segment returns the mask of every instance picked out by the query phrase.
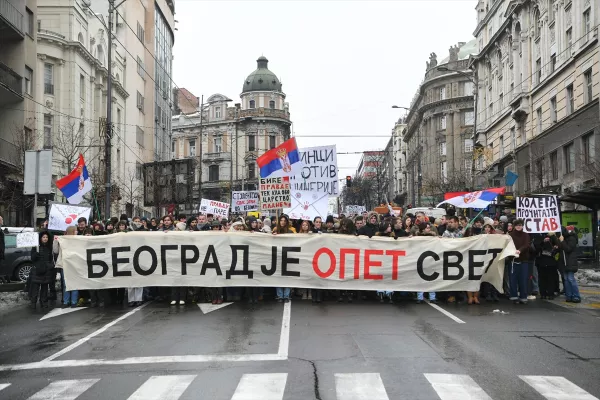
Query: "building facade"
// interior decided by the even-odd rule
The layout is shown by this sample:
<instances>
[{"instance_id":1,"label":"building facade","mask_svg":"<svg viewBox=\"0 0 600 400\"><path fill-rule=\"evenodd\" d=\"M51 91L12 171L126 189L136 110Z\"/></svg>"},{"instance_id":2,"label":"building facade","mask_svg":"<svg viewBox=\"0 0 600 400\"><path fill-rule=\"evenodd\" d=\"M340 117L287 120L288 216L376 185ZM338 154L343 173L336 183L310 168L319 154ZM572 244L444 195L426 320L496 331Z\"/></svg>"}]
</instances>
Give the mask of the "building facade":
<instances>
[{"instance_id":1,"label":"building facade","mask_svg":"<svg viewBox=\"0 0 600 400\"><path fill-rule=\"evenodd\" d=\"M35 148L36 122L37 115L34 99L34 86L38 84L36 55L37 39L37 0L3 0L0 9L0 41L2 48L0 56L0 213L3 217L5 225L19 225L27 223L30 218L33 199L23 198L23 151Z\"/></svg>"},{"instance_id":2,"label":"building facade","mask_svg":"<svg viewBox=\"0 0 600 400\"><path fill-rule=\"evenodd\" d=\"M394 128L392 130L392 139L393 169L392 173L393 183L393 194L390 194L390 200L394 200L399 205L404 205L406 200L407 190L406 148L406 144L403 140L403 136L406 126L404 118L400 118L395 124Z\"/></svg>"},{"instance_id":3,"label":"building facade","mask_svg":"<svg viewBox=\"0 0 600 400\"><path fill-rule=\"evenodd\" d=\"M598 124L600 120L598 101L600 89L598 30L600 0L540 0L520 1L501 0L493 2L480 1L477 6L478 24L475 34L479 44L479 53L472 61L478 77L478 105L477 144L482 150L476 162L476 172L487 185L504 185L507 171L518 173L517 182L507 190L519 194L550 191L560 194L573 193L588 185L598 185L600 181L598 174L599 154L596 144L599 140L600 130Z\"/></svg>"},{"instance_id":4,"label":"building facade","mask_svg":"<svg viewBox=\"0 0 600 400\"><path fill-rule=\"evenodd\" d=\"M276 75L268 69L268 60L261 56L257 61L257 69L244 80L240 101L231 107L227 104L234 101L219 93L208 97L195 113L175 115L172 119L173 132L172 149L173 158L192 158L196 160L194 199L195 205L203 198L230 202L231 190L255 190L258 186L259 171L255 159L268 150L276 147L291 137L291 126L289 105L285 100L286 96L282 89L282 85Z\"/></svg>"},{"instance_id":5,"label":"building facade","mask_svg":"<svg viewBox=\"0 0 600 400\"><path fill-rule=\"evenodd\" d=\"M473 77L469 68L469 56L475 52L476 41L467 43L461 42L449 49L450 56L438 63L436 54L432 53L428 62L425 77L412 101L406 120L406 128L402 137L406 145L406 161L407 203L413 206L434 206L443 200L444 192L464 190L472 186L471 175L473 159L473 139L474 114Z\"/></svg>"}]
</instances>

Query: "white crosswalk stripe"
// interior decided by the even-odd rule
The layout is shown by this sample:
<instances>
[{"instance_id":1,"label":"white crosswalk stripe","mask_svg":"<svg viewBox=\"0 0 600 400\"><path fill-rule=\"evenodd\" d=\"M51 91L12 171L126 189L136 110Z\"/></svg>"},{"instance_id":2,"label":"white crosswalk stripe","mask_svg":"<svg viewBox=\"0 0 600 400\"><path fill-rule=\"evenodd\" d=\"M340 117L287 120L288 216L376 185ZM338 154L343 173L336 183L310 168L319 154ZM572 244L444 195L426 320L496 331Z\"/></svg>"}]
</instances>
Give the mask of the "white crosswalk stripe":
<instances>
[{"instance_id":1,"label":"white crosswalk stripe","mask_svg":"<svg viewBox=\"0 0 600 400\"><path fill-rule=\"evenodd\" d=\"M447 374L424 374L426 378L430 383L440 398L442 400L461 400L465 399L474 400L493 400L486 393L472 378L467 375Z\"/></svg>"},{"instance_id":2,"label":"white crosswalk stripe","mask_svg":"<svg viewBox=\"0 0 600 400\"><path fill-rule=\"evenodd\" d=\"M9 386L10 386L10 383L1 383L0 386L0 391Z\"/></svg>"},{"instance_id":3,"label":"white crosswalk stripe","mask_svg":"<svg viewBox=\"0 0 600 400\"><path fill-rule=\"evenodd\" d=\"M347 374L335 374L335 381L337 400L389 400L388 396L379 373L349 373Z\"/></svg>"},{"instance_id":4,"label":"white crosswalk stripe","mask_svg":"<svg viewBox=\"0 0 600 400\"><path fill-rule=\"evenodd\" d=\"M592 395L563 377L555 376L522 376L519 377L548 400L599 400L598 398Z\"/></svg>"},{"instance_id":5,"label":"white crosswalk stripe","mask_svg":"<svg viewBox=\"0 0 600 400\"><path fill-rule=\"evenodd\" d=\"M272 374L244 374L241 379L231 400L282 400L284 394L288 373L274 373Z\"/></svg>"},{"instance_id":6,"label":"white crosswalk stripe","mask_svg":"<svg viewBox=\"0 0 600 400\"><path fill-rule=\"evenodd\" d=\"M195 378L198 375L168 375L166 376L153 376L146 381L138 390L129 397L128 400L178 400Z\"/></svg>"},{"instance_id":7,"label":"white crosswalk stripe","mask_svg":"<svg viewBox=\"0 0 600 400\"><path fill-rule=\"evenodd\" d=\"M29 398L29 400L74 400L96 383L100 379L85 379L81 380L62 380L53 382Z\"/></svg>"}]
</instances>

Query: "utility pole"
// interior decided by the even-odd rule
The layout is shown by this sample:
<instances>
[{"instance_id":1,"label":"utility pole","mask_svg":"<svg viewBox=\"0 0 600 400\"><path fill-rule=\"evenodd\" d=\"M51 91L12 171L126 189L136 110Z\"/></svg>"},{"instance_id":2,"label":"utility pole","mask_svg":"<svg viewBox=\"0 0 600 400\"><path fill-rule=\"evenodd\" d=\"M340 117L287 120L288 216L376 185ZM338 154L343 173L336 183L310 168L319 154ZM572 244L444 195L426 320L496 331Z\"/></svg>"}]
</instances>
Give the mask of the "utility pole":
<instances>
[{"instance_id":1,"label":"utility pole","mask_svg":"<svg viewBox=\"0 0 600 400\"><path fill-rule=\"evenodd\" d=\"M115 7L114 0L109 0L108 17L108 35L107 66L108 70L107 89L107 108L106 125L105 148L105 218L110 218L111 210L111 168L112 146L112 45L113 15Z\"/></svg>"},{"instance_id":2,"label":"utility pole","mask_svg":"<svg viewBox=\"0 0 600 400\"><path fill-rule=\"evenodd\" d=\"M199 163L198 198L198 212L200 209L200 205L202 197L202 166L203 144L203 112L204 110L203 95L201 96L200 117L200 133L199 156Z\"/></svg>"}]
</instances>

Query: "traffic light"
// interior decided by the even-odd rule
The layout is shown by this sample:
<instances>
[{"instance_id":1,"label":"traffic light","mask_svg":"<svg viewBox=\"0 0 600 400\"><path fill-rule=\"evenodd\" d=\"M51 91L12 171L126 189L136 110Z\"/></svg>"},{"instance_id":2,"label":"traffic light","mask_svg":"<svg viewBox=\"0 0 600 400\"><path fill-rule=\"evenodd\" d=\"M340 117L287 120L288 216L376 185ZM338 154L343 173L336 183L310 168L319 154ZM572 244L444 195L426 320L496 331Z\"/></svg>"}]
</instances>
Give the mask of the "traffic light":
<instances>
[{"instance_id":1,"label":"traffic light","mask_svg":"<svg viewBox=\"0 0 600 400\"><path fill-rule=\"evenodd\" d=\"M351 176L347 176L346 179L346 187L350 188L352 185L352 178Z\"/></svg>"}]
</instances>

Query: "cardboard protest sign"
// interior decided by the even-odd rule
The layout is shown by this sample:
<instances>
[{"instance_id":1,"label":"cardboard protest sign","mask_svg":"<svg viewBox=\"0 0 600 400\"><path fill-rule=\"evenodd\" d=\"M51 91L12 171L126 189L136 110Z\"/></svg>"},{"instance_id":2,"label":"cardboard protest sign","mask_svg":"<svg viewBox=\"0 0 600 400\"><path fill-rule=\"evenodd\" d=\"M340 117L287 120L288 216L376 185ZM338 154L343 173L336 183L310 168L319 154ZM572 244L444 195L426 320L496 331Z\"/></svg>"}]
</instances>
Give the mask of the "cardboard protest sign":
<instances>
[{"instance_id":1,"label":"cardboard protest sign","mask_svg":"<svg viewBox=\"0 0 600 400\"><path fill-rule=\"evenodd\" d=\"M303 163L303 167L300 173L291 178L292 188L295 191L306 191L324 193L333 196L339 196L339 188L336 145L331 146L325 146L306 148L300 149L300 159Z\"/></svg>"},{"instance_id":2,"label":"cardboard protest sign","mask_svg":"<svg viewBox=\"0 0 600 400\"><path fill-rule=\"evenodd\" d=\"M346 210L346 214L352 215L356 215L360 214L365 211L366 211L366 207L365 206L351 205L346 205L345 210Z\"/></svg>"},{"instance_id":3,"label":"cardboard protest sign","mask_svg":"<svg viewBox=\"0 0 600 400\"><path fill-rule=\"evenodd\" d=\"M274 178L261 178L259 183L260 199L260 206L261 210L271 210L291 207L290 190L290 181L289 177L276 177Z\"/></svg>"},{"instance_id":4,"label":"cardboard protest sign","mask_svg":"<svg viewBox=\"0 0 600 400\"><path fill-rule=\"evenodd\" d=\"M48 229L50 230L65 231L68 226L77 226L77 220L82 217L89 219L91 208L87 207L82 207L66 204L52 204L49 215Z\"/></svg>"},{"instance_id":5,"label":"cardboard protest sign","mask_svg":"<svg viewBox=\"0 0 600 400\"><path fill-rule=\"evenodd\" d=\"M199 212L203 214L212 214L215 216L219 216L227 218L229 213L230 204L212 200L202 199L201 202Z\"/></svg>"},{"instance_id":6,"label":"cardboard protest sign","mask_svg":"<svg viewBox=\"0 0 600 400\"><path fill-rule=\"evenodd\" d=\"M39 245L39 232L21 232L16 235L16 248L22 248L35 247Z\"/></svg>"},{"instance_id":7,"label":"cardboard protest sign","mask_svg":"<svg viewBox=\"0 0 600 400\"><path fill-rule=\"evenodd\" d=\"M557 196L548 196L544 197L517 197L517 201L516 218L524 220L524 231L530 233L539 233L556 232L561 230L560 213Z\"/></svg>"},{"instance_id":8,"label":"cardboard protest sign","mask_svg":"<svg viewBox=\"0 0 600 400\"><path fill-rule=\"evenodd\" d=\"M295 191L291 190L291 199L292 207L283 209L283 213L287 214L290 219L310 220L311 222L316 217L320 217L324 220L328 212L328 201L329 197L326 193L322 193L301 191Z\"/></svg>"},{"instance_id":9,"label":"cardboard protest sign","mask_svg":"<svg viewBox=\"0 0 600 400\"><path fill-rule=\"evenodd\" d=\"M252 211L257 211L259 208L259 191L232 191L232 197L231 204L232 212L236 213L240 213Z\"/></svg>"}]
</instances>

